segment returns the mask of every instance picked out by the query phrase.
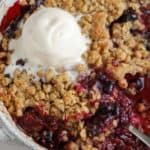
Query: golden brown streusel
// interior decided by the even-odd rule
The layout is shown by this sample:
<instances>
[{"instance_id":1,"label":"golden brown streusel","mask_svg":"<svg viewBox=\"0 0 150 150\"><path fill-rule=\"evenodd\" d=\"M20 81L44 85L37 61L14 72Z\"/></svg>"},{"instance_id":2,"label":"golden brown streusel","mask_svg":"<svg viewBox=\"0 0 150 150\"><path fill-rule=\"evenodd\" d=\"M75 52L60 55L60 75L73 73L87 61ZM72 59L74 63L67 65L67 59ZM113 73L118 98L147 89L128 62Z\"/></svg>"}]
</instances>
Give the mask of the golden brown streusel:
<instances>
[{"instance_id":1,"label":"golden brown streusel","mask_svg":"<svg viewBox=\"0 0 150 150\"><path fill-rule=\"evenodd\" d=\"M115 23L112 27L112 31L111 38L106 26L107 22L106 21L106 13L102 12L104 13L100 13L92 14L93 20L91 24L86 23L87 18L85 17L82 18L80 23L83 30L86 34L88 32L90 36L93 41L89 50L86 55L84 53L84 57L88 64L94 66L103 68L109 74L116 80L119 81L119 85L124 88L128 87L127 86L127 83L125 79L125 75L129 73L133 75L137 73L146 73L150 71L150 53L146 50L145 45L145 41L140 35L134 36L131 34L130 30L134 27L142 30L144 28L142 24L138 21L132 22L134 23L129 22L121 24ZM114 43L118 47L112 47Z\"/></svg>"},{"instance_id":2,"label":"golden brown streusel","mask_svg":"<svg viewBox=\"0 0 150 150\"><path fill-rule=\"evenodd\" d=\"M107 21L111 22L119 17L122 13L125 8L125 4L124 1L120 0L100 0L102 1L96 0L62 0L64 1L56 0L45 0L45 6L48 7L59 7L64 9L70 12L74 13L85 13L85 14L89 13L89 14L94 12L101 11L106 12L108 15Z\"/></svg>"},{"instance_id":3,"label":"golden brown streusel","mask_svg":"<svg viewBox=\"0 0 150 150\"><path fill-rule=\"evenodd\" d=\"M2 45L3 50L7 50L8 48L8 39L7 38L3 38L1 44L2 42L1 46Z\"/></svg>"},{"instance_id":4,"label":"golden brown streusel","mask_svg":"<svg viewBox=\"0 0 150 150\"><path fill-rule=\"evenodd\" d=\"M95 114L100 105L99 100L101 100L101 94L95 86L89 90L85 89L78 84L74 83L66 72L56 74L52 69L39 70L35 78L26 71L15 70L13 77L9 77L3 73L5 68L10 62L11 53L7 52L9 41L8 37L0 33L0 42L1 46L0 53L0 100L3 101L11 115L22 116L25 109L29 107L42 106L48 115L57 117L67 122L68 126L73 130L70 131L73 136L78 138L77 142L72 141L65 145L65 150L99 150L95 147L95 143L101 143L117 128L119 123L117 119L115 119L110 123L111 127L96 135L91 139L88 134L88 130L83 119L89 115ZM44 0L44 6L49 7L58 7L66 10L70 12L74 15L79 15L84 14L78 22L81 28L83 34L89 37L91 41L91 43L86 53L82 55L87 65L78 64L75 69L81 74L86 72L90 68L98 68L102 70L118 82L121 88L127 88L128 84L125 77L128 73L134 75L138 73L147 74L150 70L150 53L145 46L146 41L141 34L133 35L130 30L144 30L145 26L141 23L140 18L133 22L129 21L121 23L117 23L117 19L129 8L133 8L140 17L140 5L137 0L59 0ZM140 103L137 107L138 111L142 113L145 109L144 103ZM17 29L15 32L15 38L18 38L21 34L21 29ZM28 11L24 16L22 21L24 22L31 15ZM135 89L129 88L128 90L133 94L137 93ZM29 0L30 5L34 5L36 1L34 0ZM150 1L148 0L140 0L140 2L144 4ZM23 0L21 4L26 5L28 1ZM113 95L112 101L114 100L116 95ZM64 140L67 140L68 137L64 136ZM68 134L64 130L63 135Z\"/></svg>"},{"instance_id":5,"label":"golden brown streusel","mask_svg":"<svg viewBox=\"0 0 150 150\"><path fill-rule=\"evenodd\" d=\"M74 116L75 118L77 113L78 114L93 112L95 110L97 106L91 107L88 103L86 96L87 92L86 91L79 95L74 88L75 86L70 80L66 72L52 77L47 80L47 76L51 75L50 74L49 70L47 71L40 71L40 74L38 73L43 80L47 82L43 83L39 82L41 81L36 81L33 77L32 75L28 75L26 71L21 71L17 70L14 72L14 76L13 79L6 77L2 76L0 81L1 85L1 90L4 91L1 95L0 93L0 99L6 104L7 108L12 112L9 112L17 115L17 117L21 115L23 110L27 107L35 105L43 105L44 101L44 105L48 105L49 113L64 119L74 120ZM94 93L94 88L93 90L93 94L91 98L95 99L99 99L100 98L99 93L95 94ZM80 119L84 117L85 116L80 115L81 118L77 118ZM3 94L6 92L8 94ZM42 72L42 77L41 75Z\"/></svg>"},{"instance_id":6,"label":"golden brown streusel","mask_svg":"<svg viewBox=\"0 0 150 150\"><path fill-rule=\"evenodd\" d=\"M73 0L66 0L62 1L58 0L45 0L43 4L47 7L59 7L68 11L72 13L76 12L78 14L84 13L79 22L83 32L91 38L92 42L87 53L83 55L85 59L88 64L95 67L106 68L106 72L111 73L113 78L118 81L120 86L124 88L127 87L127 83L124 78L126 73L136 74L134 73L141 72L148 73L150 64L149 57L149 52L147 52L144 45L145 41L140 35L134 36L130 33L130 29L137 29L144 30L144 25L138 20L121 24L113 23L111 33L109 30L110 23L114 22L122 15L125 9L132 8L136 11L136 13L140 15L140 4L135 0L131 1L113 0L112 1L108 0L104 0L100 1L96 0L81 0L77 1ZM2 44L5 50L7 46L7 41L4 37L4 42L3 40ZM31 5L35 4L35 1L30 0ZM133 65L132 69L128 69L128 66ZM114 68L115 71L111 72L111 69ZM117 44L117 47L112 46ZM138 62L137 65L133 63ZM143 59L140 61L137 59ZM51 78L50 76L46 78ZM28 16L24 18L28 18ZM25 3L27 2L22 2ZM117 63L117 68L116 66Z\"/></svg>"}]
</instances>

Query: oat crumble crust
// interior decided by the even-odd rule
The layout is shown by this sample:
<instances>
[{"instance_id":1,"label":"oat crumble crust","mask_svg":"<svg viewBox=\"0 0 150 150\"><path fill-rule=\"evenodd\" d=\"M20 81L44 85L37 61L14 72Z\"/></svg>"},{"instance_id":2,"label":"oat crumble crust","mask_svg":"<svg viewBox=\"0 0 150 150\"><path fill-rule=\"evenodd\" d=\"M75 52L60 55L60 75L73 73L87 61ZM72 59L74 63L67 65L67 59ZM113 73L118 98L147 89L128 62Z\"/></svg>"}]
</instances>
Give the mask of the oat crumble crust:
<instances>
[{"instance_id":1,"label":"oat crumble crust","mask_svg":"<svg viewBox=\"0 0 150 150\"><path fill-rule=\"evenodd\" d=\"M139 34L134 36L130 31L134 29L144 30L144 26L139 19L132 21L121 23L114 22L123 14L123 12L130 7L134 9L140 17L140 3L145 4L149 2L149 0L95 0L44 0L44 6L49 7L60 7L74 14L84 13L79 22L83 33L90 37L92 42L87 52L82 56L91 68L101 68L105 73L110 75L113 80L117 81L120 87L125 89L129 87L125 77L128 73L134 75L138 73L147 74L150 72L150 53L145 46L146 40ZM101 93L94 87L89 90L82 88L79 83L73 83L66 72L64 72L57 75L50 69L38 71L37 76L42 80L36 80L34 76L25 71L16 70L12 79L9 75L4 75L4 70L7 65L9 65L11 58L11 51L7 51L8 49L9 38L7 36L0 33L0 42L2 51L0 51L0 98L4 103L11 115L22 116L24 110L28 107L32 107L38 105L42 105L45 111L50 115L55 116L63 120L69 121L68 124L73 129L72 134L79 137L77 141L68 143L65 147L66 150L76 150L80 149L85 150L99 150L93 144L90 137L87 134L87 130L85 127L85 122L81 120L88 114L94 114L99 106L99 101L101 98ZM117 119L112 122L112 128L94 137L94 141L104 141L118 125ZM78 65L76 69L81 74L85 74L87 68L82 65ZM21 34L21 29L17 29L15 32L15 37L18 38ZM31 14L27 12L24 17L24 22ZM138 106L140 111L144 111L144 107L142 104ZM29 0L30 5L34 5L35 1L33 0ZM26 0L22 0L22 6L27 4ZM109 28L110 24L112 27L111 32ZM90 101L89 98L89 93L90 95Z\"/></svg>"}]
</instances>

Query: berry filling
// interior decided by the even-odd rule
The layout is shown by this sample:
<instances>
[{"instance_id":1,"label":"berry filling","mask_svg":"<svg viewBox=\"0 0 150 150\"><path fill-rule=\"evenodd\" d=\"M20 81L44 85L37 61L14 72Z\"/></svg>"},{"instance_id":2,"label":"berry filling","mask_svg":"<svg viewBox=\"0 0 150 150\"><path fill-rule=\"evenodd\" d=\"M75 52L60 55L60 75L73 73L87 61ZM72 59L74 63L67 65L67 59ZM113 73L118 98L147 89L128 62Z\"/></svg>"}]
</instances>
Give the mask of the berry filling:
<instances>
[{"instance_id":1,"label":"berry filling","mask_svg":"<svg viewBox=\"0 0 150 150\"><path fill-rule=\"evenodd\" d=\"M52 149L59 149L67 142L72 138L70 134L69 133L67 126L65 126L65 122L55 117L47 115L43 110L42 107L36 107L34 108L27 108L24 112L24 113L23 117L18 118L14 118L14 119L16 122L26 133L27 134L32 137L35 141L51 150Z\"/></svg>"},{"instance_id":2,"label":"berry filling","mask_svg":"<svg viewBox=\"0 0 150 150\"><path fill-rule=\"evenodd\" d=\"M75 127L80 121L84 122L84 125L91 143L98 149L105 150L117 150L121 149L126 150L130 149L141 150L148 150L148 148L133 135L128 131L128 126L131 124L138 128L141 131L150 136L150 117L149 119L150 111L150 97L149 93L150 89L150 76L135 75L135 76L128 75L127 78L129 84L129 88L133 88L136 92L133 96L129 91L120 89L117 84L117 82L113 81L108 75L104 73L100 70L94 70L87 76L81 76L78 82L74 87L75 91L79 94L85 91L89 92L89 99L88 99L90 106L98 105L97 110L91 113L78 113L73 116L68 116L74 119L75 123L69 122L70 118L61 119L55 116L51 116L45 112L43 106L39 106L29 107L24 110L23 116L19 117L14 116L13 118L17 125L21 127L25 133L33 138L36 142L45 147L51 150L70 149L72 148L67 148L70 142L74 142L79 144L76 148L80 149L80 138L78 134L74 133ZM8 11L6 16L4 16L3 20L0 27L0 30L4 33L10 38L12 38L19 22L26 12L31 12L43 3L43 0L37 0L36 5L24 6L20 6L19 2L16 2ZM145 31L131 30L131 33L136 36L137 34L141 34L147 41L147 50L150 49L149 33L150 27L149 28L150 22L150 15L149 6L141 8L142 13L140 18L145 26ZM138 19L137 13L131 8L124 11L121 17L113 23L124 23L128 21L134 21ZM90 90L94 88L100 93L101 97L100 99L92 100L90 98ZM19 59L16 63L17 65L24 66L27 60ZM95 136L96 137L102 135L106 135L104 139L100 141L95 140ZM9 74L6 74L7 77L10 77Z\"/></svg>"},{"instance_id":3,"label":"berry filling","mask_svg":"<svg viewBox=\"0 0 150 150\"><path fill-rule=\"evenodd\" d=\"M139 112L141 108L137 108L139 101L139 97L141 103L144 103L143 99L148 100L150 96L146 97L142 97L143 92L150 90L149 85L149 78L140 77L136 79L130 79L130 83L132 80L136 83L135 85L138 90L139 91L137 95L128 97L125 92L118 88L116 84L111 81L106 75L101 72L97 72L97 76L94 77L90 75L81 80L77 87L76 85L75 87L79 93L84 89L89 89L96 86L102 94L102 96L99 102L99 106L96 112L90 115L86 115L82 119L81 115L75 114L74 119L78 122L81 120L85 122L85 126L88 135L95 145L94 137L103 134L107 134L108 130L111 131L104 141L96 143L95 147L99 148L99 145L101 145L101 150L110 149L130 148L129 149L140 147L144 150L148 148L143 144L130 133L127 128L131 124L135 126L140 130L150 136L149 123L150 125L149 114L149 107L145 107L145 109L141 112ZM30 108L26 109L23 116L18 118L14 119L19 126L25 131L25 133L32 137L35 141L49 149L60 149L60 147L65 150L65 145L74 140L75 142L78 137L77 135L73 135L71 130L74 130L72 126L68 126L69 120L61 120L56 117L47 115L44 111L43 107L37 106L38 107ZM105 88L109 89L106 93ZM111 83L109 85L104 83ZM145 82L146 84L142 83Z\"/></svg>"}]
</instances>

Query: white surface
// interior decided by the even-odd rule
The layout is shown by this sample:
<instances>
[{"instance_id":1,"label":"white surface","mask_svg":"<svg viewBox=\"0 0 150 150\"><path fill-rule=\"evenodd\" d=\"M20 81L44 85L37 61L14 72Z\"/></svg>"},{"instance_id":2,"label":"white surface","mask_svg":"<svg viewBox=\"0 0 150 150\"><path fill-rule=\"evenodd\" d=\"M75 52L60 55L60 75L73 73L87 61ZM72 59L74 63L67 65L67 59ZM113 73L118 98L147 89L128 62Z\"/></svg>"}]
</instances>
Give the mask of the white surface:
<instances>
[{"instance_id":1,"label":"white surface","mask_svg":"<svg viewBox=\"0 0 150 150\"><path fill-rule=\"evenodd\" d=\"M16 140L12 140L7 137L9 136L4 135L2 129L2 125L0 121L0 150L31 150L25 146L18 141Z\"/></svg>"},{"instance_id":2,"label":"white surface","mask_svg":"<svg viewBox=\"0 0 150 150\"><path fill-rule=\"evenodd\" d=\"M12 119L10 115L2 102L0 102L0 118L3 124L3 128L5 132L6 134L7 132L7 135L11 136L11 139L15 139L14 138L20 141L25 144L29 147L33 149L34 150L46 150L44 149L46 148L42 147L35 142L34 142L32 138L28 136L18 128Z\"/></svg>"},{"instance_id":3,"label":"white surface","mask_svg":"<svg viewBox=\"0 0 150 150\"><path fill-rule=\"evenodd\" d=\"M30 149L16 141L9 141L5 142L0 142L0 150L30 150Z\"/></svg>"}]
</instances>

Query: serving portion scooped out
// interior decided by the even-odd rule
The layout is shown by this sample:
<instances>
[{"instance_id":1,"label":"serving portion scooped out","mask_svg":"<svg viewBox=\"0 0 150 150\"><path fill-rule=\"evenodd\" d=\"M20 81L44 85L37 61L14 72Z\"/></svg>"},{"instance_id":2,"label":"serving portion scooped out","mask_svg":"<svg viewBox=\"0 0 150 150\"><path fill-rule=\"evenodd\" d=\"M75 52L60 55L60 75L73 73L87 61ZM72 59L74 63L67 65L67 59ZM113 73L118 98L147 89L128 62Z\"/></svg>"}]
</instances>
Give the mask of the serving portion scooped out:
<instances>
[{"instance_id":1,"label":"serving portion scooped out","mask_svg":"<svg viewBox=\"0 0 150 150\"><path fill-rule=\"evenodd\" d=\"M147 22L150 18L148 14L149 4L145 2L135 2L118 0L114 1L107 0L101 1L97 0L93 1L88 0L84 1L56 1L46 0L26 1L16 2L8 11L1 22L0 31L0 98L6 107L16 124L24 133L33 138L33 140L42 146L50 150L120 150L118 149L148 150L149 148L127 130L130 123L148 136L150 135L150 117L150 97L148 93L150 90L150 53L148 48L150 27Z\"/></svg>"}]
</instances>

